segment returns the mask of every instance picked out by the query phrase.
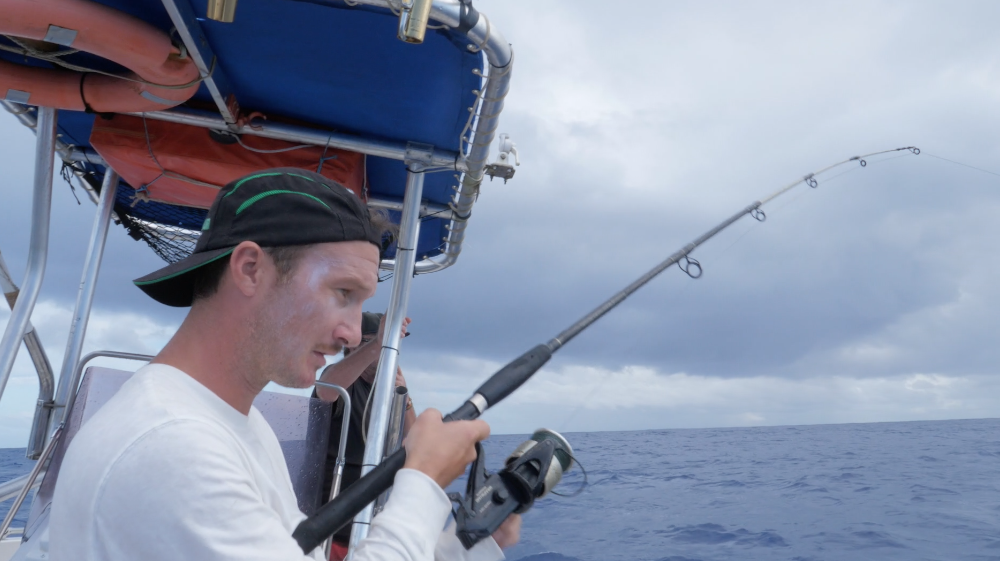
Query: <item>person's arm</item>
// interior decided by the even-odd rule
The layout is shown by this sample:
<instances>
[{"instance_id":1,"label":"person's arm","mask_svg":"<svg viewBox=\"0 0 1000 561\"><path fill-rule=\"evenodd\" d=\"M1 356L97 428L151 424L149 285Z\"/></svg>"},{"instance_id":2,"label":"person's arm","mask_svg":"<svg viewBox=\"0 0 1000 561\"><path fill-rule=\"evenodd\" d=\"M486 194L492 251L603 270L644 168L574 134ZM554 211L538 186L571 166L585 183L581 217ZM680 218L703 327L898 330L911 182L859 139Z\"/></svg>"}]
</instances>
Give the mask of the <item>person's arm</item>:
<instances>
[{"instance_id":1,"label":"person's arm","mask_svg":"<svg viewBox=\"0 0 1000 561\"><path fill-rule=\"evenodd\" d=\"M407 401L405 405L403 429L402 435L405 437L415 422L417 417L413 403L408 392L407 397ZM397 367L396 384L397 387L407 387L408 389L407 383L402 373L401 368Z\"/></svg>"},{"instance_id":2,"label":"person's arm","mask_svg":"<svg viewBox=\"0 0 1000 561\"><path fill-rule=\"evenodd\" d=\"M371 339L364 343L337 363L326 367L318 380L346 388L355 382L368 367L379 359L385 323L384 315L380 324L378 333ZM338 400L339 394L333 389L316 386L316 394L320 399L332 402ZM404 318L400 336L405 336L410 322L410 318Z\"/></svg>"},{"instance_id":3,"label":"person's arm","mask_svg":"<svg viewBox=\"0 0 1000 561\"><path fill-rule=\"evenodd\" d=\"M341 386L347 388L357 380L368 366L378 360L381 348L380 338L373 338L356 349L337 363L327 366L323 371L319 379L320 381ZM338 391L317 385L316 391L319 398L325 401L336 401L339 396Z\"/></svg>"}]
</instances>

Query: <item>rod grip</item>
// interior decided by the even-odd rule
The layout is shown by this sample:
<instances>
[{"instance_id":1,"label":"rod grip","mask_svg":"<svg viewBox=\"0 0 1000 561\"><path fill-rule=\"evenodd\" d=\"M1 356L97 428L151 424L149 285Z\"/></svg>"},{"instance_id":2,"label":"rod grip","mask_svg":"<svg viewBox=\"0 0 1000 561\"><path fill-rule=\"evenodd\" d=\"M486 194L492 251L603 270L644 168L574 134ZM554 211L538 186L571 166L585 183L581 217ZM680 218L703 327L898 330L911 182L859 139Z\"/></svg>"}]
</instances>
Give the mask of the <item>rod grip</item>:
<instances>
[{"instance_id":1,"label":"rod grip","mask_svg":"<svg viewBox=\"0 0 1000 561\"><path fill-rule=\"evenodd\" d=\"M480 386L476 392L486 399L489 406L493 406L505 398L522 385L552 357L552 351L546 344L539 344L506 365Z\"/></svg>"},{"instance_id":2,"label":"rod grip","mask_svg":"<svg viewBox=\"0 0 1000 561\"><path fill-rule=\"evenodd\" d=\"M396 472L404 466L406 459L405 448L400 448L357 482L344 490L332 501L323 506L312 516L301 522L292 535L306 554L321 545L323 541L346 525L367 505L392 486Z\"/></svg>"},{"instance_id":3,"label":"rod grip","mask_svg":"<svg viewBox=\"0 0 1000 561\"><path fill-rule=\"evenodd\" d=\"M478 418L481 414L478 408L470 401L466 401L463 405L443 418L444 422L467 420L473 420Z\"/></svg>"}]
</instances>

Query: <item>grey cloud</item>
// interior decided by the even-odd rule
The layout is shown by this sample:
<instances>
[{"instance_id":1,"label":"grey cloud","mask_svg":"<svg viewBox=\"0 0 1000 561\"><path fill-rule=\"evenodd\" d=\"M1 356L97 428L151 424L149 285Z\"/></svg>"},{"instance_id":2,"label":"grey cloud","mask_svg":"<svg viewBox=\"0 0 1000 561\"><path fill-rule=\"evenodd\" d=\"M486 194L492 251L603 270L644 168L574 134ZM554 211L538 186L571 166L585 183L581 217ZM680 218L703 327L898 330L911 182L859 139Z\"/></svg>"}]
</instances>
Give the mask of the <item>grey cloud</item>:
<instances>
[{"instance_id":1,"label":"grey cloud","mask_svg":"<svg viewBox=\"0 0 1000 561\"><path fill-rule=\"evenodd\" d=\"M564 349L551 365L555 368L584 364L616 370L626 365L719 378L766 376L801 379L836 376L878 379L930 371L946 375L992 375L1000 357L991 336L998 331L997 249L1000 179L929 157L932 153L999 171L996 55L1000 41L993 28L1000 6L989 2L968 3L690 4L647 2L612 8L606 2L526 3L477 1L517 51L512 91L500 127L518 142L523 164L510 184L485 183L459 263L453 269L416 279L409 309L415 335L405 341L404 365L432 372L443 357L457 355L501 364L550 337L675 250L748 203L810 171L859 153L914 144L926 154L844 168L822 179L817 191L802 186L770 205L766 224L744 220L693 254L705 265L705 277L693 282L675 269L667 272ZM138 309L161 322L177 324L181 313L149 303L128 281L161 265L152 253L114 228L96 304L104 309ZM30 137L4 118L0 141L10 186L0 233L0 247L14 269L24 268L30 191ZM94 207L78 207L57 181L52 260L45 295L72 302ZM385 308L387 283L369 308Z\"/></svg>"}]
</instances>

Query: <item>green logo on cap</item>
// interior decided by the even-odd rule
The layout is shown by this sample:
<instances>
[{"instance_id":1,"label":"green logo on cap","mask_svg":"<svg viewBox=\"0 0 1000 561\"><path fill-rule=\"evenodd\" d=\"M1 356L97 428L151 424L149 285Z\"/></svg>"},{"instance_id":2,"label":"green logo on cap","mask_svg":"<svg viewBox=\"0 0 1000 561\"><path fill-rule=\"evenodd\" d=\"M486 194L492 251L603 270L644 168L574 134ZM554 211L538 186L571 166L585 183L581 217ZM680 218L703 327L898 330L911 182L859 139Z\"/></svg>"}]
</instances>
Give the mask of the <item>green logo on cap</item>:
<instances>
[{"instance_id":1,"label":"green logo on cap","mask_svg":"<svg viewBox=\"0 0 1000 561\"><path fill-rule=\"evenodd\" d=\"M282 190L273 190L258 194L244 202L236 211L235 215L238 215L255 203L264 198L275 195L282 194L294 194L307 197L318 202L328 209L331 209L327 204L320 199L312 195L296 191Z\"/></svg>"}]
</instances>

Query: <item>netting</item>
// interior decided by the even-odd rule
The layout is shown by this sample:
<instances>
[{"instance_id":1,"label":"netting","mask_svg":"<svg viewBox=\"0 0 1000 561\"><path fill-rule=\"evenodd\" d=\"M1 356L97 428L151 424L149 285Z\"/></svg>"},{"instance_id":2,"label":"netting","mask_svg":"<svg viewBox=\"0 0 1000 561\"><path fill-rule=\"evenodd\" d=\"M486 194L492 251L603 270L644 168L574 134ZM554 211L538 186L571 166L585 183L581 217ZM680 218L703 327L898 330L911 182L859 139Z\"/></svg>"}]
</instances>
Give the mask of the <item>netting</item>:
<instances>
[{"instance_id":1,"label":"netting","mask_svg":"<svg viewBox=\"0 0 1000 561\"><path fill-rule=\"evenodd\" d=\"M207 210L172 205L150 201L138 201L134 199L135 191L123 182L116 195L115 211L130 236L134 239L144 241L160 258L169 263L174 263L190 255L197 242L201 227L207 214Z\"/></svg>"}]
</instances>

